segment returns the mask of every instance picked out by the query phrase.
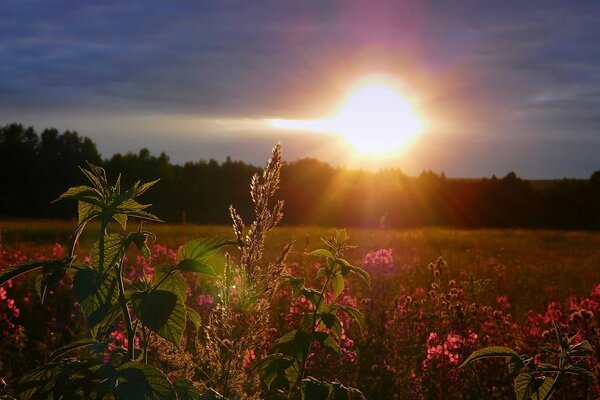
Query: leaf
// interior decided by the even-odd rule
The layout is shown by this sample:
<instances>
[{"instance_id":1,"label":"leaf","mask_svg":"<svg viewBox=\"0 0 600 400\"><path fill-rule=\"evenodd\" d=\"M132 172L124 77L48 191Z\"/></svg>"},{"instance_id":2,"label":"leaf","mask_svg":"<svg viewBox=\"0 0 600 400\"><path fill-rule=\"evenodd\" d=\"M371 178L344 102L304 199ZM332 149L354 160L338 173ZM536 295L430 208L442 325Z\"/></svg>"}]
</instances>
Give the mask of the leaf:
<instances>
[{"instance_id":1,"label":"leaf","mask_svg":"<svg viewBox=\"0 0 600 400\"><path fill-rule=\"evenodd\" d=\"M89 339L83 339L73 342L59 348L52 352L49 358L51 362L67 353L68 353L74 350L98 344L97 340Z\"/></svg>"},{"instance_id":2,"label":"leaf","mask_svg":"<svg viewBox=\"0 0 600 400\"><path fill-rule=\"evenodd\" d=\"M203 261L199 261L191 259L185 259L178 263L178 265L174 268L185 272L190 272L201 273L212 277L216 277L217 275L213 268L207 264Z\"/></svg>"},{"instance_id":3,"label":"leaf","mask_svg":"<svg viewBox=\"0 0 600 400\"><path fill-rule=\"evenodd\" d=\"M157 180L152 181L139 185L139 181L136 186L135 184L135 188L133 191L133 197L137 197L144 193L145 192L150 188L160 181L160 179L155 179Z\"/></svg>"},{"instance_id":4,"label":"leaf","mask_svg":"<svg viewBox=\"0 0 600 400\"><path fill-rule=\"evenodd\" d=\"M336 258L334 256L329 250L325 249L317 249L306 254L314 256L324 257L328 259L333 260Z\"/></svg>"},{"instance_id":5,"label":"leaf","mask_svg":"<svg viewBox=\"0 0 600 400\"><path fill-rule=\"evenodd\" d=\"M163 266L156 268L153 279L156 283L154 289L173 292L181 302L185 303L188 292L187 284L184 278L179 272L171 270L169 266Z\"/></svg>"},{"instance_id":6,"label":"leaf","mask_svg":"<svg viewBox=\"0 0 600 400\"><path fill-rule=\"evenodd\" d=\"M213 237L193 240L188 242L182 246L178 253L178 259L180 262L186 260L204 261L222 247L230 245L236 245L237 241L233 237L227 236L215 236Z\"/></svg>"},{"instance_id":7,"label":"leaf","mask_svg":"<svg viewBox=\"0 0 600 400\"><path fill-rule=\"evenodd\" d=\"M192 382L186 379L182 378L178 378L173 381L173 386L179 400L201 400L203 395L201 391L195 387L194 387Z\"/></svg>"},{"instance_id":8,"label":"leaf","mask_svg":"<svg viewBox=\"0 0 600 400\"><path fill-rule=\"evenodd\" d=\"M199 331L201 324L201 317L193 308L186 306L187 317L187 321L191 323L197 331L198 329Z\"/></svg>"},{"instance_id":9,"label":"leaf","mask_svg":"<svg viewBox=\"0 0 600 400\"><path fill-rule=\"evenodd\" d=\"M332 389L328 383L319 381L313 377L309 377L302 380L301 387L300 386L301 398L303 400L326 400L330 398L330 394Z\"/></svg>"},{"instance_id":10,"label":"leaf","mask_svg":"<svg viewBox=\"0 0 600 400\"><path fill-rule=\"evenodd\" d=\"M303 296L308 300L316 307L322 302L323 298L322 294L318 290L310 288L303 287L298 294Z\"/></svg>"},{"instance_id":11,"label":"leaf","mask_svg":"<svg viewBox=\"0 0 600 400\"><path fill-rule=\"evenodd\" d=\"M344 279L344 277L338 273L338 274L334 275L334 276L331 282L332 283L333 293L333 301L335 301L343 291L345 286Z\"/></svg>"},{"instance_id":12,"label":"leaf","mask_svg":"<svg viewBox=\"0 0 600 400\"><path fill-rule=\"evenodd\" d=\"M48 291L48 289L53 290L57 287L61 279L65 276L67 271L68 263L66 263L59 267L46 265L42 267L42 273L36 277L35 286L36 291L40 299L42 304L43 304L45 300L45 296Z\"/></svg>"},{"instance_id":13,"label":"leaf","mask_svg":"<svg viewBox=\"0 0 600 400\"><path fill-rule=\"evenodd\" d=\"M26 263L21 264L14 266L6 268L0 271L0 286L8 281L28 272L44 267L47 268L48 271L52 269L61 269L70 264L70 258L66 258L64 259L53 259L37 261Z\"/></svg>"},{"instance_id":14,"label":"leaf","mask_svg":"<svg viewBox=\"0 0 600 400\"><path fill-rule=\"evenodd\" d=\"M584 341L572 346L569 350L569 354L571 357L586 356L593 354L593 350L594 351L592 347L588 341Z\"/></svg>"},{"instance_id":15,"label":"leaf","mask_svg":"<svg viewBox=\"0 0 600 400\"><path fill-rule=\"evenodd\" d=\"M128 218L126 214L115 213L112 217L115 221L119 223L124 230L126 229L127 225Z\"/></svg>"},{"instance_id":16,"label":"leaf","mask_svg":"<svg viewBox=\"0 0 600 400\"><path fill-rule=\"evenodd\" d=\"M461 368L470 363L476 360L494 357L501 357L514 359L515 358L519 358L519 356L514 350L507 347L497 346L492 346L481 349L474 352L467 358L459 368Z\"/></svg>"},{"instance_id":17,"label":"leaf","mask_svg":"<svg viewBox=\"0 0 600 400\"><path fill-rule=\"evenodd\" d=\"M142 324L173 344L179 346L181 342L186 321L186 309L184 304L174 292L162 290L153 290L144 294L137 306L136 312Z\"/></svg>"},{"instance_id":18,"label":"leaf","mask_svg":"<svg viewBox=\"0 0 600 400\"><path fill-rule=\"evenodd\" d=\"M341 350L339 346L332 337L325 332L315 332L314 335L314 339L321 343L325 348L330 350L336 354L341 357L342 355Z\"/></svg>"},{"instance_id":19,"label":"leaf","mask_svg":"<svg viewBox=\"0 0 600 400\"><path fill-rule=\"evenodd\" d=\"M348 305L336 305L335 308L338 309L342 310L351 315L353 318L358 324L361 331L364 331L365 321L364 317L360 311L353 307Z\"/></svg>"},{"instance_id":20,"label":"leaf","mask_svg":"<svg viewBox=\"0 0 600 400\"><path fill-rule=\"evenodd\" d=\"M551 389L554 383L554 379L550 377L534 377L529 371L518 375L514 383L514 389L517 396L517 400L529 400L545 399L545 397Z\"/></svg>"},{"instance_id":21,"label":"leaf","mask_svg":"<svg viewBox=\"0 0 600 400\"><path fill-rule=\"evenodd\" d=\"M90 202L78 201L78 223L81 224L90 220L100 215L102 210L100 206L95 204L89 203Z\"/></svg>"},{"instance_id":22,"label":"leaf","mask_svg":"<svg viewBox=\"0 0 600 400\"><path fill-rule=\"evenodd\" d=\"M127 249L129 243L119 234L112 233L104 236L104 261L102 266L99 265L99 242L97 242L93 245L90 256L92 265L100 269L111 269L119 262L124 255Z\"/></svg>"},{"instance_id":23,"label":"leaf","mask_svg":"<svg viewBox=\"0 0 600 400\"><path fill-rule=\"evenodd\" d=\"M119 312L118 296L119 296L117 280L113 273L94 270L86 267L82 267L76 271L73 281L73 287L75 295L79 302L85 315L89 327L92 333L92 337L96 337L99 329L107 327L118 316Z\"/></svg>"},{"instance_id":24,"label":"leaf","mask_svg":"<svg viewBox=\"0 0 600 400\"><path fill-rule=\"evenodd\" d=\"M333 397L332 400L366 400L365 396L358 389L347 387L336 381L331 384Z\"/></svg>"},{"instance_id":25,"label":"leaf","mask_svg":"<svg viewBox=\"0 0 600 400\"><path fill-rule=\"evenodd\" d=\"M53 203L61 200L75 198L73 199L90 198L97 198L101 195L97 190L89 186L77 186L70 188L53 201Z\"/></svg>"},{"instance_id":26,"label":"leaf","mask_svg":"<svg viewBox=\"0 0 600 400\"><path fill-rule=\"evenodd\" d=\"M293 369L294 358L280 353L276 353L267 356L257 361L254 365L253 369L260 374L268 390L271 390L272 384L278 380L287 383L288 386L292 386L296 382L291 382L287 372L288 370Z\"/></svg>"},{"instance_id":27,"label":"leaf","mask_svg":"<svg viewBox=\"0 0 600 400\"><path fill-rule=\"evenodd\" d=\"M586 377L592 380L596 378L595 374L594 373L590 368L589 366L583 363L578 363L571 365L565 369L565 373L573 374L576 375Z\"/></svg>"},{"instance_id":28,"label":"leaf","mask_svg":"<svg viewBox=\"0 0 600 400\"><path fill-rule=\"evenodd\" d=\"M142 363L132 361L124 364L117 369L116 386L114 391L117 398L131 400L144 400L148 399L165 400L176 400L177 396L175 390L164 373L158 369Z\"/></svg>"},{"instance_id":29,"label":"leaf","mask_svg":"<svg viewBox=\"0 0 600 400\"><path fill-rule=\"evenodd\" d=\"M331 331L337 338L341 338L342 334L342 328L341 323L338 317L333 313L321 313L320 317L324 325L331 330Z\"/></svg>"}]
</instances>

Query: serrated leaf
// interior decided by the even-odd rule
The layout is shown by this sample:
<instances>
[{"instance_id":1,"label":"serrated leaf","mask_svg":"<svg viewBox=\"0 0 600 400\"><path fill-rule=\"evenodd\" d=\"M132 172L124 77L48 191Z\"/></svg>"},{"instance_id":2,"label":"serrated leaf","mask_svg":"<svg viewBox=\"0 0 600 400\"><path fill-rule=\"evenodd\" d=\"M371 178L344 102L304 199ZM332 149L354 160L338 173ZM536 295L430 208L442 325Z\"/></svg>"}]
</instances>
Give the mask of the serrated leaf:
<instances>
[{"instance_id":1,"label":"serrated leaf","mask_svg":"<svg viewBox=\"0 0 600 400\"><path fill-rule=\"evenodd\" d=\"M89 339L83 339L73 342L59 348L52 352L49 358L50 362L51 362L60 357L74 350L98 344L97 340Z\"/></svg>"},{"instance_id":2,"label":"serrated leaf","mask_svg":"<svg viewBox=\"0 0 600 400\"><path fill-rule=\"evenodd\" d=\"M52 202L55 202L66 199L70 199L75 198L75 199L84 198L88 198L99 197L99 192L93 188L89 186L75 186L77 187L72 187L62 194L55 200Z\"/></svg>"},{"instance_id":3,"label":"serrated leaf","mask_svg":"<svg viewBox=\"0 0 600 400\"><path fill-rule=\"evenodd\" d=\"M333 291L333 298L332 300L334 301L340 296L343 291L345 286L344 277L338 273L338 274L334 275L334 276L331 282Z\"/></svg>"},{"instance_id":4,"label":"serrated leaf","mask_svg":"<svg viewBox=\"0 0 600 400\"><path fill-rule=\"evenodd\" d=\"M185 260L204 261L211 256L222 247L230 245L236 245L237 241L233 237L227 236L213 236L215 237L204 238L193 240L188 242L182 246L178 253L178 259L180 262Z\"/></svg>"},{"instance_id":5,"label":"serrated leaf","mask_svg":"<svg viewBox=\"0 0 600 400\"><path fill-rule=\"evenodd\" d=\"M339 319L336 314L332 313L325 313L320 315L321 320L324 326L331 330L332 333L339 339L342 335L342 328L341 323Z\"/></svg>"},{"instance_id":6,"label":"serrated leaf","mask_svg":"<svg viewBox=\"0 0 600 400\"><path fill-rule=\"evenodd\" d=\"M162 290L153 290L143 296L139 302L133 302L136 306L136 314L143 325L175 345L180 345L185 327L186 319L186 309L184 304L174 292Z\"/></svg>"},{"instance_id":7,"label":"serrated leaf","mask_svg":"<svg viewBox=\"0 0 600 400\"><path fill-rule=\"evenodd\" d=\"M357 322L361 331L364 331L365 321L364 317L360 311L353 307L348 305L336 305L335 308L338 309L342 310L351 315L353 319Z\"/></svg>"},{"instance_id":8,"label":"serrated leaf","mask_svg":"<svg viewBox=\"0 0 600 400\"><path fill-rule=\"evenodd\" d=\"M184 259L178 263L175 267L175 269L187 272L201 273L212 277L216 277L217 275L213 268L205 262L197 260L189 259Z\"/></svg>"},{"instance_id":9,"label":"serrated leaf","mask_svg":"<svg viewBox=\"0 0 600 400\"><path fill-rule=\"evenodd\" d=\"M302 400L326 400L330 399L330 395L332 390L331 385L325 382L318 381L318 380L312 377L307 378L303 379L300 387L301 397Z\"/></svg>"},{"instance_id":10,"label":"serrated leaf","mask_svg":"<svg viewBox=\"0 0 600 400\"><path fill-rule=\"evenodd\" d=\"M99 242L96 242L93 246L90 255L92 265L97 268L102 269L111 269L117 264L124 255L127 249L128 242L119 234L112 233L104 236L104 259L102 267L99 264Z\"/></svg>"},{"instance_id":11,"label":"serrated leaf","mask_svg":"<svg viewBox=\"0 0 600 400\"><path fill-rule=\"evenodd\" d=\"M117 213L112 216L114 220L118 222L123 229L124 230L126 229L127 225L128 218L126 214L123 214Z\"/></svg>"},{"instance_id":12,"label":"serrated leaf","mask_svg":"<svg viewBox=\"0 0 600 400\"><path fill-rule=\"evenodd\" d=\"M164 373L158 369L146 364L131 361L124 364L117 368L116 386L114 390L117 398L131 400L176 400L177 396L175 390Z\"/></svg>"},{"instance_id":13,"label":"serrated leaf","mask_svg":"<svg viewBox=\"0 0 600 400\"><path fill-rule=\"evenodd\" d=\"M590 368L588 365L582 363L579 363L571 365L569 367L565 369L565 373L577 375L586 377L592 380L596 378L595 374L594 373Z\"/></svg>"},{"instance_id":14,"label":"serrated leaf","mask_svg":"<svg viewBox=\"0 0 600 400\"><path fill-rule=\"evenodd\" d=\"M90 268L80 268L75 273L73 281L73 289L76 297L80 303L93 337L95 337L100 328L104 328L112 322L118 315L118 311L119 307L118 300L119 293L117 280L113 273L94 270Z\"/></svg>"},{"instance_id":15,"label":"serrated leaf","mask_svg":"<svg viewBox=\"0 0 600 400\"><path fill-rule=\"evenodd\" d=\"M189 307L186 306L187 316L187 321L191 323L197 331L198 329L199 331L201 324L201 318L200 314L196 312L193 308Z\"/></svg>"},{"instance_id":16,"label":"serrated leaf","mask_svg":"<svg viewBox=\"0 0 600 400\"><path fill-rule=\"evenodd\" d=\"M0 286L8 281L28 272L41 268L45 267L49 270L54 269L60 269L64 268L69 265L71 259L51 259L47 260L43 260L25 263L6 268L0 271Z\"/></svg>"},{"instance_id":17,"label":"serrated leaf","mask_svg":"<svg viewBox=\"0 0 600 400\"><path fill-rule=\"evenodd\" d=\"M99 216L101 213L101 209L98 205L87 202L82 201L78 201L78 223L81 224L89 221L94 218Z\"/></svg>"},{"instance_id":18,"label":"serrated leaf","mask_svg":"<svg viewBox=\"0 0 600 400\"><path fill-rule=\"evenodd\" d=\"M474 352L466 359L460 367L461 368L467 364L480 359L495 357L511 358L511 359L520 357L514 350L507 347L497 346L492 346L481 349Z\"/></svg>"},{"instance_id":19,"label":"serrated leaf","mask_svg":"<svg viewBox=\"0 0 600 400\"><path fill-rule=\"evenodd\" d=\"M179 400L198 400L202 399L202 393L198 388L194 387L192 382L186 379L182 378L176 378L173 382L173 386L176 392L177 396Z\"/></svg>"},{"instance_id":20,"label":"serrated leaf","mask_svg":"<svg viewBox=\"0 0 600 400\"><path fill-rule=\"evenodd\" d=\"M330 335L325 332L315 332L314 335L314 339L321 343L325 348L330 350L340 357L342 356L341 350L338 344Z\"/></svg>"},{"instance_id":21,"label":"serrated leaf","mask_svg":"<svg viewBox=\"0 0 600 400\"><path fill-rule=\"evenodd\" d=\"M518 375L514 382L514 389L517 396L517 400L545 399L545 397L551 389L554 383L554 379L550 377L534 377L529 371Z\"/></svg>"},{"instance_id":22,"label":"serrated leaf","mask_svg":"<svg viewBox=\"0 0 600 400\"><path fill-rule=\"evenodd\" d=\"M329 250L325 249L317 249L306 254L314 256L324 257L331 260L334 260L335 258L331 252Z\"/></svg>"},{"instance_id":23,"label":"serrated leaf","mask_svg":"<svg viewBox=\"0 0 600 400\"><path fill-rule=\"evenodd\" d=\"M170 270L168 266L162 266L155 269L154 275L153 279L156 285L153 289L173 292L181 302L185 303L187 296L187 285L183 276L178 272Z\"/></svg>"}]
</instances>

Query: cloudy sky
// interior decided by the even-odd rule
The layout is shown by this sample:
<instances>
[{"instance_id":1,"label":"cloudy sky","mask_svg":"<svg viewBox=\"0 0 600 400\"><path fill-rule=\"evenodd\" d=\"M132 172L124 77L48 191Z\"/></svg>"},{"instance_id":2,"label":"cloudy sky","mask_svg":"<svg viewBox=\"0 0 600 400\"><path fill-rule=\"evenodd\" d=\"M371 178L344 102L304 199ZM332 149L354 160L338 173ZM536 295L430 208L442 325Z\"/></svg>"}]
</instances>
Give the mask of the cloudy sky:
<instances>
[{"instance_id":1,"label":"cloudy sky","mask_svg":"<svg viewBox=\"0 0 600 400\"><path fill-rule=\"evenodd\" d=\"M389 75L400 81L427 126L406 150L371 166L394 165L415 176L424 168L460 177L503 175L512 170L527 178L585 177L600 169L600 1L433 1L429 2L381 1L123 1L9 0L0 2L0 125L18 122L41 129L48 126L75 130L95 140L104 156L147 147L154 152L165 151L176 162L230 157L262 165L272 145L281 139L288 160L313 156L337 165L351 165L352 156L336 135L277 129L268 124L269 119L318 119L330 115L355 80L373 73Z\"/></svg>"}]
</instances>

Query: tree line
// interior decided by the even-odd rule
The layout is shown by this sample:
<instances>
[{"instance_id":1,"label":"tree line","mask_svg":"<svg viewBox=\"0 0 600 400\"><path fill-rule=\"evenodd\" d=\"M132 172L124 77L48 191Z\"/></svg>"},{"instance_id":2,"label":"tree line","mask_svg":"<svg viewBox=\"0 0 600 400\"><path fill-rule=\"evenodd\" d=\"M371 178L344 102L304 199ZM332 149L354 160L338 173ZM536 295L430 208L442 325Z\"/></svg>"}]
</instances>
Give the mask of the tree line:
<instances>
[{"instance_id":1,"label":"tree line","mask_svg":"<svg viewBox=\"0 0 600 400\"><path fill-rule=\"evenodd\" d=\"M426 226L555 228L566 229L600 229L600 170L593 173L589 179L566 179L542 181L530 181L522 179L512 172L501 178L457 179L427 171L416 177L409 177L397 169L388 169L377 172L336 168L315 159L302 159L286 164L282 170L282 182L279 196L286 202L284 224L397 228ZM228 206L234 203L242 215L247 217L251 212L251 201L248 194L249 179L261 168L239 161L201 160L180 165L171 163L167 154L153 155L145 148L136 153L116 154L109 158L103 158L93 141L73 131L60 132L49 127L38 134L35 129L17 124L10 124L0 128L0 218L74 218L72 207L66 204L50 204L65 188L84 183L77 168L87 161L104 167L112 178L121 172L124 185L129 185L135 180L162 180L147 195L147 200L154 204L152 211L168 222L183 222L209 224L226 224L230 223Z\"/></svg>"}]
</instances>

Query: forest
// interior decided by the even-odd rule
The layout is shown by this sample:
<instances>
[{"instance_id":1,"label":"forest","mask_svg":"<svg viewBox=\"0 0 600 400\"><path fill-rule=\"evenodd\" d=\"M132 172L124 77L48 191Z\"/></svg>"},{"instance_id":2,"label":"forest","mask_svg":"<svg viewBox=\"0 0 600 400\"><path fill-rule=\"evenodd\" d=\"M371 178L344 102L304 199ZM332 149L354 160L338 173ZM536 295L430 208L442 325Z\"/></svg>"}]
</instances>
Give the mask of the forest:
<instances>
[{"instance_id":1,"label":"forest","mask_svg":"<svg viewBox=\"0 0 600 400\"><path fill-rule=\"evenodd\" d=\"M589 179L562 179L539 181L521 179L513 171L502 177L474 179L447 178L443 172L424 171L417 177L408 176L398 169L386 169L375 172L334 167L314 159L306 158L283 164L281 173L282 179L279 197L285 201L286 212L282 224L359 227L406 228L429 226L464 228L542 228L600 230L600 171L592 172ZM197 160L180 165L172 163L167 154L154 155L144 148L137 153L115 154L108 158L102 156L92 140L74 131L61 132L49 127L38 133L34 128L13 123L0 127L0 218L73 218L73 210L63 204L50 204L66 188L82 183L82 175L76 166L86 166L86 161L105 168L112 180L121 172L124 185L130 185L135 180L149 181L158 179L162 182L147 197L163 220L175 223L227 224L230 217L226 207L236 203L241 216L246 216L251 212L252 204L247 188L252 175L262 169L240 161Z\"/></svg>"}]
</instances>

